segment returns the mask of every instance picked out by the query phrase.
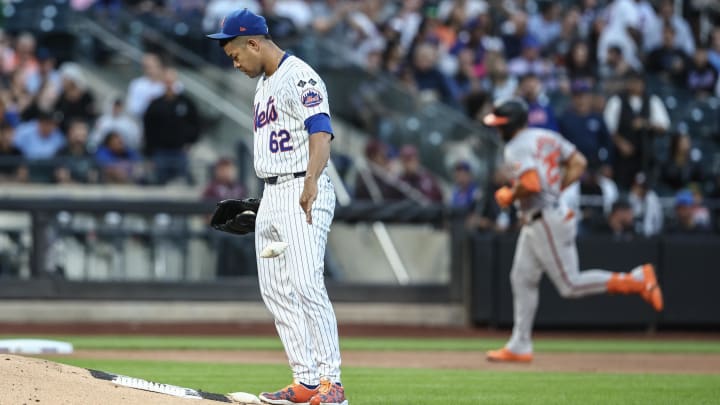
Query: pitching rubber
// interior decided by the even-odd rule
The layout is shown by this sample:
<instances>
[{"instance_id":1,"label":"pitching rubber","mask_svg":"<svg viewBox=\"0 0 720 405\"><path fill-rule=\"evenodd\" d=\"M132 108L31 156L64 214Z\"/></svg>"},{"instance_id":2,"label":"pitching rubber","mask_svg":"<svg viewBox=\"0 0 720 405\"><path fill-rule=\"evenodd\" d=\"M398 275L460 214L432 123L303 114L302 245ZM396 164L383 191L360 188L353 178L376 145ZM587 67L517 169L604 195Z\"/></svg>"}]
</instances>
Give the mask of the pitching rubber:
<instances>
[{"instance_id":1,"label":"pitching rubber","mask_svg":"<svg viewBox=\"0 0 720 405\"><path fill-rule=\"evenodd\" d=\"M259 398L252 394L244 392L235 392L227 394L228 398L237 403L244 405L255 405L262 404Z\"/></svg>"}]
</instances>

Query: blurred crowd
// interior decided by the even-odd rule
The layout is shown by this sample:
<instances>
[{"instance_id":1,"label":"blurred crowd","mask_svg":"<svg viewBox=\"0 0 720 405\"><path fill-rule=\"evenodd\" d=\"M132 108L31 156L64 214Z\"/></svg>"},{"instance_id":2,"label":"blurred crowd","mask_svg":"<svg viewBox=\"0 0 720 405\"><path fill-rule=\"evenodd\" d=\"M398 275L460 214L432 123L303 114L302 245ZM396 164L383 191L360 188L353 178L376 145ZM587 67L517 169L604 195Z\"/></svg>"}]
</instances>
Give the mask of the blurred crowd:
<instances>
[{"instance_id":1,"label":"blurred crowd","mask_svg":"<svg viewBox=\"0 0 720 405\"><path fill-rule=\"evenodd\" d=\"M415 98L441 101L477 120L490 110L495 100L515 95L524 98L530 106L529 126L556 130L575 144L590 160L587 175L563 197L584 214L580 230L589 232L616 231L619 213L631 211L629 222L619 232L650 236L663 232L702 233L718 228L705 201L720 197L717 151L720 144L720 45L719 6L669 0L557 1L430 1L408 0L399 2L277 2L275 12L284 13L282 5L302 3L312 11L313 19L296 22L297 27L344 40L355 61L369 71L392 76ZM375 139L365 148L370 171L357 176L355 195L357 199L390 200L410 198L422 202L441 202L470 211L468 226L495 231L513 229L515 216L498 208L492 200L493 190L507 181L499 169L487 189L477 189L472 161L458 161L452 166L452 187L442 190L433 174L423 169L413 145L387 145ZM295 21L295 12L284 15Z\"/></svg>"},{"instance_id":2,"label":"blurred crowd","mask_svg":"<svg viewBox=\"0 0 720 405\"><path fill-rule=\"evenodd\" d=\"M126 96L114 98L103 103L91 84L88 74L81 65L71 61L58 61L52 50L38 45L34 35L26 32L13 35L0 32L0 182L62 183L163 184L174 181L189 182L187 150L201 135L201 123L196 104L183 93L183 87L174 68L164 63L157 54L145 54L142 65L143 74L129 83Z\"/></svg>"},{"instance_id":3,"label":"blurred crowd","mask_svg":"<svg viewBox=\"0 0 720 405\"><path fill-rule=\"evenodd\" d=\"M704 203L720 197L720 80L720 6L716 2L660 0L593 0L571 1L529 0L209 0L88 0L70 2L75 9L92 11L112 24L117 13L125 12L181 39L183 45L217 55L218 49L203 42L202 33L214 32L226 14L243 6L266 17L273 37L280 41L316 37L332 38L357 65L378 76L390 77L416 100L438 100L477 121L497 100L515 94L530 104L530 125L557 130L587 156L590 168L580 183L566 193L568 202L584 212L582 229L592 231L615 229L630 209L632 232L648 236L672 229L702 231L715 229L714 207ZM102 115L80 67L68 62L58 66L51 52L35 46L32 35L24 34L2 40L3 122L0 128L0 154L22 158L0 168L3 178L21 182L34 177L45 181L162 183L187 176L187 148L199 138L200 122L193 101L184 96L176 72L156 55L147 54L143 63L144 74L130 83L126 97L114 101ZM386 200L412 199L424 203L442 203L469 211L468 226L499 231L515 227L515 216L498 208L490 198L495 188L506 182L501 165L486 188L476 181L477 162L460 160L452 164L450 185L425 168L417 145L390 145L373 138L365 149L366 166L349 185L357 199ZM233 161L221 158L205 195L242 195ZM29 170L26 162L66 156L71 161L48 170Z\"/></svg>"}]
</instances>

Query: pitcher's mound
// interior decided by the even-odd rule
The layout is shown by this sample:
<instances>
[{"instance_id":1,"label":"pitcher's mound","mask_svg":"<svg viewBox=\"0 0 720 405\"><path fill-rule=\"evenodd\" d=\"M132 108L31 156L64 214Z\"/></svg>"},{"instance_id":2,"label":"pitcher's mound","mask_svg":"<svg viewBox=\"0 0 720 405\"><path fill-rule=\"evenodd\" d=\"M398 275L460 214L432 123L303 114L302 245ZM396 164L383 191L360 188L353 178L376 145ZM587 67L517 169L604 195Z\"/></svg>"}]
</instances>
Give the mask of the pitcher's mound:
<instances>
[{"instance_id":1,"label":"pitcher's mound","mask_svg":"<svg viewBox=\"0 0 720 405\"><path fill-rule=\"evenodd\" d=\"M169 395L119 386L111 382L93 377L88 370L40 359L5 354L1 354L0 359L0 391L2 395L2 404L94 405L120 405L145 404L162 405L193 404L220 405L221 402L206 400L179 398Z\"/></svg>"}]
</instances>

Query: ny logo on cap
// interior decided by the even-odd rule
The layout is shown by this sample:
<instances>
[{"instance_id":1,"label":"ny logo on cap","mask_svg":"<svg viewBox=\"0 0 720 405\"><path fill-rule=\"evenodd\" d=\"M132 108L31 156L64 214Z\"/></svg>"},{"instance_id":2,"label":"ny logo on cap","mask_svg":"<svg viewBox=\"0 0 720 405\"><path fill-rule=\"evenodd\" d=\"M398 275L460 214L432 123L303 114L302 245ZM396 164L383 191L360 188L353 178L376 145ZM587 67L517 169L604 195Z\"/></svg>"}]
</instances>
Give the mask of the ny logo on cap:
<instances>
[{"instance_id":1,"label":"ny logo on cap","mask_svg":"<svg viewBox=\"0 0 720 405\"><path fill-rule=\"evenodd\" d=\"M239 29L240 32L243 32L247 30L245 27L240 26Z\"/></svg>"}]
</instances>

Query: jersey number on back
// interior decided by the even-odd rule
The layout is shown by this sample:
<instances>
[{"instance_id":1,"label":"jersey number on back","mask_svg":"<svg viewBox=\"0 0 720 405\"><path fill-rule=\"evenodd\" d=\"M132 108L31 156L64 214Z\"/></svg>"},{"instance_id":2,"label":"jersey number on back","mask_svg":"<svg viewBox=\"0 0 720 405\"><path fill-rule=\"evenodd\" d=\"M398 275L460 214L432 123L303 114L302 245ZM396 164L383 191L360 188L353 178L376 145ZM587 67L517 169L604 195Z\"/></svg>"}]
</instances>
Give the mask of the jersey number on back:
<instances>
[{"instance_id":1,"label":"jersey number on back","mask_svg":"<svg viewBox=\"0 0 720 405\"><path fill-rule=\"evenodd\" d=\"M538 139L537 148L538 157L540 158L546 170L545 175L546 180L549 186L552 186L559 182L561 177L559 167L561 155L561 150L554 139L547 137L542 137Z\"/></svg>"},{"instance_id":2,"label":"jersey number on back","mask_svg":"<svg viewBox=\"0 0 720 405\"><path fill-rule=\"evenodd\" d=\"M546 167L546 178L550 186L555 185L560 179L559 163L560 155L560 149L555 149L546 155L543 160Z\"/></svg>"},{"instance_id":3,"label":"jersey number on back","mask_svg":"<svg viewBox=\"0 0 720 405\"><path fill-rule=\"evenodd\" d=\"M283 152L289 151L293 149L292 145L289 144L291 137L290 133L287 130L283 129L277 132L273 130L270 134L269 141L269 148L272 153Z\"/></svg>"}]
</instances>

